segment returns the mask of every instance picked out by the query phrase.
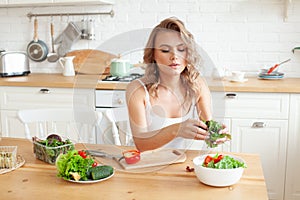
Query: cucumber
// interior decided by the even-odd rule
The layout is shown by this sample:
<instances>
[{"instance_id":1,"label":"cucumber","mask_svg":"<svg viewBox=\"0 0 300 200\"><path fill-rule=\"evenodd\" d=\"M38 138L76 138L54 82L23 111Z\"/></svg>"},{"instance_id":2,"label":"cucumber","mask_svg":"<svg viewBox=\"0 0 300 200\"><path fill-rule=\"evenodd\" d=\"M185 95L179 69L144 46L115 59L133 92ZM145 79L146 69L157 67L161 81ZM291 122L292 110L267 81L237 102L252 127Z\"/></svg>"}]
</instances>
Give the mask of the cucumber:
<instances>
[{"instance_id":1,"label":"cucumber","mask_svg":"<svg viewBox=\"0 0 300 200\"><path fill-rule=\"evenodd\" d=\"M89 172L91 176L92 180L97 180L105 178L113 174L113 170L114 171L112 167L107 165L102 165L104 166L98 166L91 168Z\"/></svg>"}]
</instances>

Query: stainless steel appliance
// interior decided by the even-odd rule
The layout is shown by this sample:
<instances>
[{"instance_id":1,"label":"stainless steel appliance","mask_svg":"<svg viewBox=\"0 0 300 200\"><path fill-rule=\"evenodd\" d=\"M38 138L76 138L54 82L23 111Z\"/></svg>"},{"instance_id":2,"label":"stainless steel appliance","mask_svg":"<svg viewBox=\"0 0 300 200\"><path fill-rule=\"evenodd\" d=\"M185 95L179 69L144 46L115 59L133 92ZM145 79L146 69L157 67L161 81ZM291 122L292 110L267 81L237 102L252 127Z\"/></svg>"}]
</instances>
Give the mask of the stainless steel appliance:
<instances>
[{"instance_id":1,"label":"stainless steel appliance","mask_svg":"<svg viewBox=\"0 0 300 200\"><path fill-rule=\"evenodd\" d=\"M14 76L18 76L27 75L30 73L30 69L29 62L27 54L23 52L11 51L5 52L7 51L3 51L1 52L0 53L0 75L1 77Z\"/></svg>"}]
</instances>

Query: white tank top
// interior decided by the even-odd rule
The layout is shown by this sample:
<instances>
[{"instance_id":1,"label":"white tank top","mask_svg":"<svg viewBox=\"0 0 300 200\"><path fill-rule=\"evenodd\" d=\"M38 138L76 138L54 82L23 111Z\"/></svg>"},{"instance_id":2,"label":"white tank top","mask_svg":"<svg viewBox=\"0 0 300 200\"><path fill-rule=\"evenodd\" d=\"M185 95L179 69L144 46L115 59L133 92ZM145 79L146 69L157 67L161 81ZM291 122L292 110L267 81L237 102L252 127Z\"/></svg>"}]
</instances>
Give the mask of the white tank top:
<instances>
[{"instance_id":1,"label":"white tank top","mask_svg":"<svg viewBox=\"0 0 300 200\"><path fill-rule=\"evenodd\" d=\"M161 129L167 126L177 123L179 123L191 118L198 119L197 114L198 116L195 102L194 98L188 113L185 116L176 118L165 118L158 115L153 111L152 106L150 102L150 98L149 93L144 83L139 79L137 79L141 84L144 88L145 92L145 103L146 119L147 123L148 131L152 131ZM164 144L163 148L174 148L187 149L191 144L192 140L185 139L180 137L176 137L176 138L165 145Z\"/></svg>"}]
</instances>

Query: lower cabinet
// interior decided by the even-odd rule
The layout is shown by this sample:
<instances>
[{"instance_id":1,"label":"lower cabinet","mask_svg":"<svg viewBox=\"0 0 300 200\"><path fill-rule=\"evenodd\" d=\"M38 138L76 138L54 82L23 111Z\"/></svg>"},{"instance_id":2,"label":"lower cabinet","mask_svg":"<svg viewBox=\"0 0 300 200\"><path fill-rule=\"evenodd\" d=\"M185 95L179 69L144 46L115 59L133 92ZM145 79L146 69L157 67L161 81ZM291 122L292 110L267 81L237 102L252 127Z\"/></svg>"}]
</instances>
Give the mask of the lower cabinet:
<instances>
[{"instance_id":1,"label":"lower cabinet","mask_svg":"<svg viewBox=\"0 0 300 200\"><path fill-rule=\"evenodd\" d=\"M49 108L78 108L95 109L94 102L94 90L88 89L59 88L27 87L0 87L0 108L1 130L2 136L6 137L10 137L25 138L25 130L23 124L19 120L17 115L19 110L24 109ZM64 136L62 131L61 135Z\"/></svg>"},{"instance_id":2,"label":"lower cabinet","mask_svg":"<svg viewBox=\"0 0 300 200\"><path fill-rule=\"evenodd\" d=\"M286 160L288 132L288 120L264 120L242 119L232 119L232 139L231 149L233 152L237 152L252 153L259 154L262 162L262 165L268 191L269 200L270 199L282 200L284 195L285 180L286 164Z\"/></svg>"},{"instance_id":3,"label":"lower cabinet","mask_svg":"<svg viewBox=\"0 0 300 200\"><path fill-rule=\"evenodd\" d=\"M290 107L289 130L288 144L287 153L287 166L286 175L285 196L285 200L300 200L300 172L299 174L300 164L299 154L300 152L300 94L291 94L290 103Z\"/></svg>"},{"instance_id":4,"label":"lower cabinet","mask_svg":"<svg viewBox=\"0 0 300 200\"><path fill-rule=\"evenodd\" d=\"M270 200L283 200L285 191L286 157L287 153L289 109L289 94L277 93L260 93L238 92L213 92L212 97L214 114L214 118L219 119L230 119L230 131L232 138L230 146L230 151L234 152L253 153L257 154L260 156L265 177L268 194Z\"/></svg>"}]
</instances>

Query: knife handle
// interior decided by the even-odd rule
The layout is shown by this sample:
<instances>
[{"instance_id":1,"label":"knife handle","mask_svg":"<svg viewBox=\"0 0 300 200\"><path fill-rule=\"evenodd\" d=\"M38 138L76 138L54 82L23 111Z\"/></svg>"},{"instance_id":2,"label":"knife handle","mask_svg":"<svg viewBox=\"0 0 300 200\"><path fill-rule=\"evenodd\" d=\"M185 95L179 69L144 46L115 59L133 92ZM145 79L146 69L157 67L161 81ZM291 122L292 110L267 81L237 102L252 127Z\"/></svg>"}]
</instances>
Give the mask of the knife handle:
<instances>
[{"instance_id":1,"label":"knife handle","mask_svg":"<svg viewBox=\"0 0 300 200\"><path fill-rule=\"evenodd\" d=\"M268 70L267 74L269 74L275 70L275 69L280 65L276 64Z\"/></svg>"}]
</instances>

